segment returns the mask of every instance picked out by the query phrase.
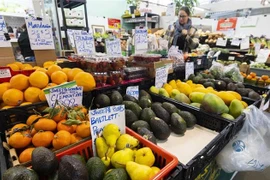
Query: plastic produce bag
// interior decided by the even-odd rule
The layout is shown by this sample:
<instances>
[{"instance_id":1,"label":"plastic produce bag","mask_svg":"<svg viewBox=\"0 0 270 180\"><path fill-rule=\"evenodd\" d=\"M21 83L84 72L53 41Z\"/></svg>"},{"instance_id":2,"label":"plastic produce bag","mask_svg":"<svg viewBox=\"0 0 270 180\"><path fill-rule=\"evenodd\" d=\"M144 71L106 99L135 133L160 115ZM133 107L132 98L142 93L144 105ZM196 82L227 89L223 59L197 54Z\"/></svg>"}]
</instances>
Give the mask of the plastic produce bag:
<instances>
[{"instance_id":1,"label":"plastic produce bag","mask_svg":"<svg viewBox=\"0 0 270 180\"><path fill-rule=\"evenodd\" d=\"M270 118L265 115L261 110L252 105L244 111L246 115L246 119L242 129L240 131L227 145L221 152L217 157L217 162L220 167L227 172L242 171L262 171L270 165Z\"/></svg>"},{"instance_id":2,"label":"plastic produce bag","mask_svg":"<svg viewBox=\"0 0 270 180\"><path fill-rule=\"evenodd\" d=\"M241 74L237 64L235 63L224 67L224 76L230 78L235 82L243 82L243 76Z\"/></svg>"},{"instance_id":3,"label":"plastic produce bag","mask_svg":"<svg viewBox=\"0 0 270 180\"><path fill-rule=\"evenodd\" d=\"M169 50L168 54L168 58L173 59L171 60L175 60L174 61L173 67L175 68L178 67L183 64L185 63L184 58L184 56L181 50L179 50L177 46L171 46L171 48Z\"/></svg>"},{"instance_id":4,"label":"plastic produce bag","mask_svg":"<svg viewBox=\"0 0 270 180\"><path fill-rule=\"evenodd\" d=\"M210 72L215 78L216 79L222 78L223 77L223 73L224 65L215 61L212 63L211 69L210 67Z\"/></svg>"}]
</instances>

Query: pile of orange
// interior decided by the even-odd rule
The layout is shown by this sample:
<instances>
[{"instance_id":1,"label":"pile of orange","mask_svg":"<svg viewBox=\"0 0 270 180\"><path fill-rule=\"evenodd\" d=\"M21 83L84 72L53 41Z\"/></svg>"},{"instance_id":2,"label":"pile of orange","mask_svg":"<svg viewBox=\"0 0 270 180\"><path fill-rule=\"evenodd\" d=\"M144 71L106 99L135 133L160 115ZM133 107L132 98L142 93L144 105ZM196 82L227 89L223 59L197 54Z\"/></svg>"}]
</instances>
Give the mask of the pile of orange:
<instances>
[{"instance_id":1,"label":"pile of orange","mask_svg":"<svg viewBox=\"0 0 270 180\"><path fill-rule=\"evenodd\" d=\"M62 106L57 106L57 107L49 109L49 113L43 116L36 114L29 116L25 124L21 123L16 125L9 130L10 137L8 141L8 144L20 152L19 159L20 163L22 163L30 161L32 152L35 148L41 146L49 148L51 147L54 151L70 145L71 144L76 143L83 139L83 138L90 137L91 134L90 129L90 123L88 119L88 113L86 108L82 106L71 109L67 109ZM74 119L74 114L76 118L78 114L84 117L83 119L81 118ZM69 123L76 121L76 124ZM72 116L68 115L72 112Z\"/></svg>"},{"instance_id":2,"label":"pile of orange","mask_svg":"<svg viewBox=\"0 0 270 180\"><path fill-rule=\"evenodd\" d=\"M268 75L257 76L257 74L253 72L251 72L251 73L247 75L243 74L242 74L245 79L246 82L249 83L256 84L260 86L265 86L270 84L270 80L269 75Z\"/></svg>"},{"instance_id":3,"label":"pile of orange","mask_svg":"<svg viewBox=\"0 0 270 180\"><path fill-rule=\"evenodd\" d=\"M53 61L49 61L44 63L43 67L39 67L37 66L33 67L29 64L23 64L19 62L12 63L7 65L13 70L18 70L37 69L29 77L22 74L18 74L12 77L9 82L0 84L0 109L4 109L11 108L15 106L25 105L42 101L46 101L45 95L43 91L45 88L49 88L64 83L71 81L76 81L78 86L82 86L84 91L91 91L96 87L96 83L93 76L89 73L85 72L77 67L72 69L68 68L62 68L54 63Z\"/></svg>"}]
</instances>

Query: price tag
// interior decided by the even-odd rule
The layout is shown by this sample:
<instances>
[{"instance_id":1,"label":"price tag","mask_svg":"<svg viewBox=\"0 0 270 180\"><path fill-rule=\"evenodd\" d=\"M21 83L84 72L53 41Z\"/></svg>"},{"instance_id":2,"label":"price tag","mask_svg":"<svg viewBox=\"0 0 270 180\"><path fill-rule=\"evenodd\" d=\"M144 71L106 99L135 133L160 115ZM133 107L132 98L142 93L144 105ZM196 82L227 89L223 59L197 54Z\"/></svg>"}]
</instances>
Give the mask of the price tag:
<instances>
[{"instance_id":1,"label":"price tag","mask_svg":"<svg viewBox=\"0 0 270 180\"><path fill-rule=\"evenodd\" d=\"M240 40L238 39L233 39L231 43L232 46L239 46L240 44Z\"/></svg>"},{"instance_id":2,"label":"price tag","mask_svg":"<svg viewBox=\"0 0 270 180\"><path fill-rule=\"evenodd\" d=\"M250 45L250 42L249 37L245 37L247 38L243 38L240 45L240 49L249 49Z\"/></svg>"},{"instance_id":3,"label":"price tag","mask_svg":"<svg viewBox=\"0 0 270 180\"><path fill-rule=\"evenodd\" d=\"M219 38L218 37L216 44L217 46L226 47L227 43L227 39Z\"/></svg>"},{"instance_id":4,"label":"price tag","mask_svg":"<svg viewBox=\"0 0 270 180\"><path fill-rule=\"evenodd\" d=\"M72 48L75 48L75 43L74 39L73 30L68 29L67 32L69 42Z\"/></svg>"},{"instance_id":5,"label":"price tag","mask_svg":"<svg viewBox=\"0 0 270 180\"><path fill-rule=\"evenodd\" d=\"M113 124L117 125L120 129L121 134L124 134L125 132L125 125L126 127L125 120L125 106L123 105L119 105L115 106L111 106L99 109L91 110L89 112L89 118L91 126L90 128L91 130L92 143L94 156L96 156L97 155L96 150L95 141L98 136L99 135L97 134L102 135L103 128L108 124Z\"/></svg>"},{"instance_id":6,"label":"price tag","mask_svg":"<svg viewBox=\"0 0 270 180\"><path fill-rule=\"evenodd\" d=\"M155 85L157 88L161 88L166 82L167 84L168 72L168 68L165 66L161 67L156 69L155 84Z\"/></svg>"},{"instance_id":7,"label":"price tag","mask_svg":"<svg viewBox=\"0 0 270 180\"><path fill-rule=\"evenodd\" d=\"M201 59L197 59L197 64L199 65L203 64L201 62L203 61Z\"/></svg>"},{"instance_id":8,"label":"price tag","mask_svg":"<svg viewBox=\"0 0 270 180\"><path fill-rule=\"evenodd\" d=\"M89 33L85 31L74 31L74 36L75 44L77 52L77 54L82 55L90 55L95 54L95 46L94 39L92 33Z\"/></svg>"},{"instance_id":9,"label":"price tag","mask_svg":"<svg viewBox=\"0 0 270 180\"><path fill-rule=\"evenodd\" d=\"M185 79L189 79L187 78L192 74L194 74L194 62L186 62L185 65Z\"/></svg>"},{"instance_id":10,"label":"price tag","mask_svg":"<svg viewBox=\"0 0 270 180\"><path fill-rule=\"evenodd\" d=\"M135 14L132 14L132 18L135 18Z\"/></svg>"},{"instance_id":11,"label":"price tag","mask_svg":"<svg viewBox=\"0 0 270 180\"><path fill-rule=\"evenodd\" d=\"M270 50L268 49L260 49L260 50L256 59L256 62L263 63L265 63L267 60L269 56L270 52Z\"/></svg>"},{"instance_id":12,"label":"price tag","mask_svg":"<svg viewBox=\"0 0 270 180\"><path fill-rule=\"evenodd\" d=\"M9 68L2 68L4 69L0 69L0 78L7 78L11 77L11 73Z\"/></svg>"},{"instance_id":13,"label":"price tag","mask_svg":"<svg viewBox=\"0 0 270 180\"><path fill-rule=\"evenodd\" d=\"M112 40L107 40L105 41L106 47L106 49L107 55L116 56L121 56L122 52L121 50L121 46L120 39L116 39Z\"/></svg>"},{"instance_id":14,"label":"price tag","mask_svg":"<svg viewBox=\"0 0 270 180\"><path fill-rule=\"evenodd\" d=\"M228 60L233 60L231 61L235 60L235 57L234 56L230 56L229 55Z\"/></svg>"},{"instance_id":15,"label":"price tag","mask_svg":"<svg viewBox=\"0 0 270 180\"><path fill-rule=\"evenodd\" d=\"M135 32L135 46L136 50L147 50L148 46L148 41L147 37L148 33L147 34L147 29L136 29Z\"/></svg>"},{"instance_id":16,"label":"price tag","mask_svg":"<svg viewBox=\"0 0 270 180\"><path fill-rule=\"evenodd\" d=\"M31 48L33 50L40 50L51 49L55 49L54 44L52 29L51 23L50 23L49 19L44 18L41 20L39 20L31 18L25 18L25 20L29 37Z\"/></svg>"},{"instance_id":17,"label":"price tag","mask_svg":"<svg viewBox=\"0 0 270 180\"><path fill-rule=\"evenodd\" d=\"M167 16L173 16L174 18L175 14L175 3L171 3L167 5L166 17Z\"/></svg>"},{"instance_id":18,"label":"price tag","mask_svg":"<svg viewBox=\"0 0 270 180\"><path fill-rule=\"evenodd\" d=\"M139 97L139 87L137 86L129 86L128 88L127 86L126 93L126 94L131 96L137 99L138 101Z\"/></svg>"},{"instance_id":19,"label":"price tag","mask_svg":"<svg viewBox=\"0 0 270 180\"><path fill-rule=\"evenodd\" d=\"M261 48L261 44L259 43L255 43L255 54L257 55L259 52Z\"/></svg>"},{"instance_id":20,"label":"price tag","mask_svg":"<svg viewBox=\"0 0 270 180\"><path fill-rule=\"evenodd\" d=\"M11 47L11 43L8 41L7 41L5 36L4 33L7 32L6 25L4 20L2 16L0 16L0 47Z\"/></svg>"}]
</instances>

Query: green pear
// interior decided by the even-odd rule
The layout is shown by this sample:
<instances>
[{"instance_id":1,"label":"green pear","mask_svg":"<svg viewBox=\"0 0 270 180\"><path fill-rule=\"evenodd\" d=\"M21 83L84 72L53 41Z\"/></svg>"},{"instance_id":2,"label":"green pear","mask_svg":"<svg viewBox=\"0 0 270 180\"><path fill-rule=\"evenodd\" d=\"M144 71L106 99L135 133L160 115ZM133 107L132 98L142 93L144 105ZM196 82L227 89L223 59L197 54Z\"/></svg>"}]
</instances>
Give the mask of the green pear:
<instances>
[{"instance_id":1,"label":"green pear","mask_svg":"<svg viewBox=\"0 0 270 180\"><path fill-rule=\"evenodd\" d=\"M173 98L174 99L176 95L180 94L181 92L177 89L173 89L171 92L171 98Z\"/></svg>"},{"instance_id":2,"label":"green pear","mask_svg":"<svg viewBox=\"0 0 270 180\"><path fill-rule=\"evenodd\" d=\"M150 167L153 166L153 165L155 161L155 157L152 151L149 147L145 147L143 148L142 148L136 151L135 156L135 162L140 164L142 165L146 165Z\"/></svg>"},{"instance_id":3,"label":"green pear","mask_svg":"<svg viewBox=\"0 0 270 180\"><path fill-rule=\"evenodd\" d=\"M179 93L181 94L178 94L173 98L179 102L190 104L191 103L189 98L183 93Z\"/></svg>"},{"instance_id":4,"label":"green pear","mask_svg":"<svg viewBox=\"0 0 270 180\"><path fill-rule=\"evenodd\" d=\"M160 88L159 91L160 96L161 95L169 98L170 97L168 93L164 88Z\"/></svg>"},{"instance_id":5,"label":"green pear","mask_svg":"<svg viewBox=\"0 0 270 180\"><path fill-rule=\"evenodd\" d=\"M201 103L202 102L205 95L205 93L199 92L193 92L189 94L189 97L192 102L197 103Z\"/></svg>"},{"instance_id":6,"label":"green pear","mask_svg":"<svg viewBox=\"0 0 270 180\"><path fill-rule=\"evenodd\" d=\"M102 134L106 141L107 145L111 147L115 147L115 145L117 140L120 136L121 135L120 130L118 126L114 124L109 124L104 127L103 132Z\"/></svg>"},{"instance_id":7,"label":"green pear","mask_svg":"<svg viewBox=\"0 0 270 180\"><path fill-rule=\"evenodd\" d=\"M122 150L126 148L127 147L132 149L133 148L137 147L139 145L139 141L135 138L132 136L128 134L122 134L118 139L116 143L116 149L118 150Z\"/></svg>"},{"instance_id":8,"label":"green pear","mask_svg":"<svg viewBox=\"0 0 270 180\"><path fill-rule=\"evenodd\" d=\"M134 161L134 152L133 150L129 148L124 148L126 149L120 150L118 151L113 154L111 158L111 163L114 168L124 168L126 167L126 163L130 161Z\"/></svg>"},{"instance_id":9,"label":"green pear","mask_svg":"<svg viewBox=\"0 0 270 180\"><path fill-rule=\"evenodd\" d=\"M150 92L157 94L159 93L159 89L157 87L153 86L150 87Z\"/></svg>"},{"instance_id":10,"label":"green pear","mask_svg":"<svg viewBox=\"0 0 270 180\"><path fill-rule=\"evenodd\" d=\"M148 180L150 179L152 174L152 170L149 166L143 165L141 165L135 162L134 162L131 161L126 163L126 170L132 180Z\"/></svg>"},{"instance_id":11,"label":"green pear","mask_svg":"<svg viewBox=\"0 0 270 180\"><path fill-rule=\"evenodd\" d=\"M244 109L244 107L242 103L238 99L234 99L230 104L229 109L229 114L233 116L235 118L236 118L241 115Z\"/></svg>"},{"instance_id":12,"label":"green pear","mask_svg":"<svg viewBox=\"0 0 270 180\"><path fill-rule=\"evenodd\" d=\"M224 112L221 116L226 119L231 120L235 120L235 119L232 115L225 113Z\"/></svg>"}]
</instances>

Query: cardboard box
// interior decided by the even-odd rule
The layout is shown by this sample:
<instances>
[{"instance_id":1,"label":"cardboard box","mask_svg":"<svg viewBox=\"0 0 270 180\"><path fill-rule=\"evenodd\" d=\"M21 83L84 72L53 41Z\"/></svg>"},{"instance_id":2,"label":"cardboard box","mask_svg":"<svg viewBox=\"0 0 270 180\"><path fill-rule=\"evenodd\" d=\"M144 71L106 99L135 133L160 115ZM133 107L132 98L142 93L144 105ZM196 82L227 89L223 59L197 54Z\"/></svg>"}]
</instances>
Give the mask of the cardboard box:
<instances>
[{"instance_id":1,"label":"cardboard box","mask_svg":"<svg viewBox=\"0 0 270 180\"><path fill-rule=\"evenodd\" d=\"M240 72L242 72L248 74L249 74L250 70L250 65L246 64L241 64L239 67Z\"/></svg>"},{"instance_id":2,"label":"cardboard box","mask_svg":"<svg viewBox=\"0 0 270 180\"><path fill-rule=\"evenodd\" d=\"M55 61L57 58L55 50L35 50L34 52L36 61L36 65L41 66L43 66L43 63L47 61Z\"/></svg>"},{"instance_id":3,"label":"cardboard box","mask_svg":"<svg viewBox=\"0 0 270 180\"><path fill-rule=\"evenodd\" d=\"M0 66L6 66L7 64L15 62L15 59L13 51L11 47L1 47L0 50Z\"/></svg>"}]
</instances>

